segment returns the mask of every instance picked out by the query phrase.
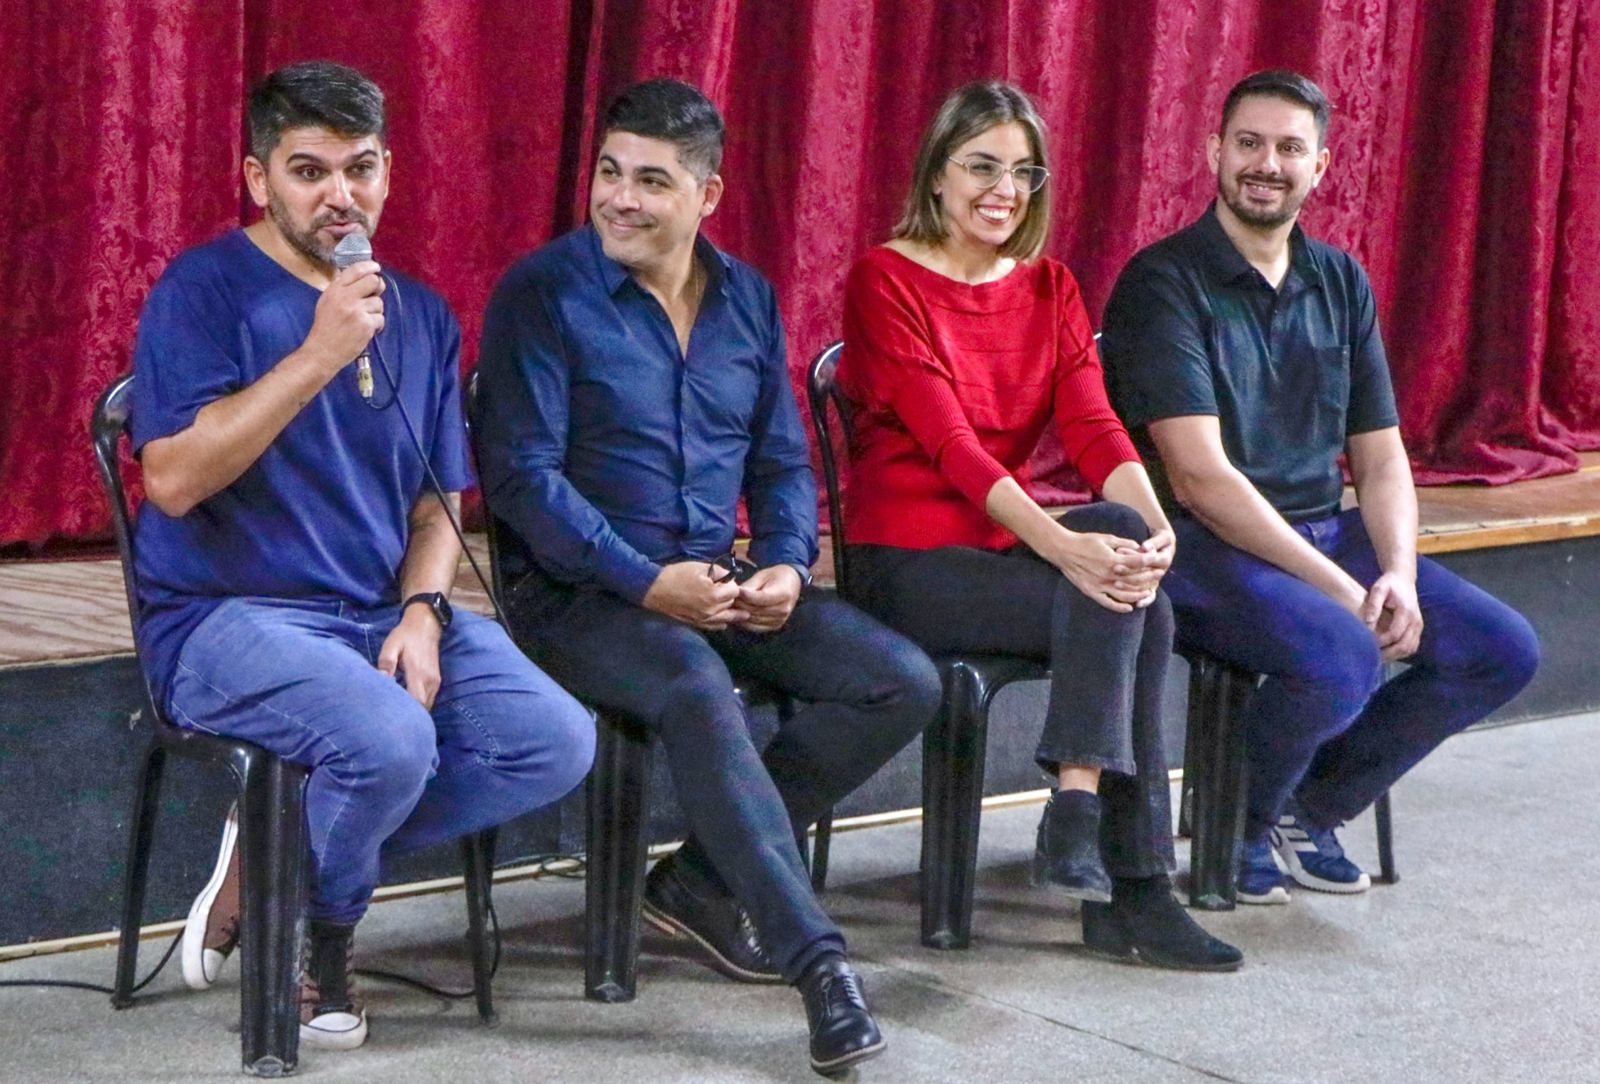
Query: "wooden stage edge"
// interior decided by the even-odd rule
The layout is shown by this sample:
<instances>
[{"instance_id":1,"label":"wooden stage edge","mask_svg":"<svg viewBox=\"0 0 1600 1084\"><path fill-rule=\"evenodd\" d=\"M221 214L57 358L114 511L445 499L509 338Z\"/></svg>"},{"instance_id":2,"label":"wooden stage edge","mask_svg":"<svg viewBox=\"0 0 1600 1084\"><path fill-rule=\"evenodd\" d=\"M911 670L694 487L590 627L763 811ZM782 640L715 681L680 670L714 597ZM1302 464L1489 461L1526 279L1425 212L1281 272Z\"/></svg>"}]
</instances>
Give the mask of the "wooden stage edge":
<instances>
[{"instance_id":1,"label":"wooden stage edge","mask_svg":"<svg viewBox=\"0 0 1600 1084\"><path fill-rule=\"evenodd\" d=\"M120 571L116 560L0 562L0 611L8 615L0 627L0 668L53 664L129 654L132 648ZM1583 453L1578 472L1497 487L1455 485L1419 488L1419 553L1433 555L1555 541L1600 535L1600 452ZM482 613L492 612L487 598L463 560L455 597L458 605ZM823 585L832 585L831 538L823 536L816 578ZM468 535L474 553L487 572L484 536Z\"/></svg>"}]
</instances>

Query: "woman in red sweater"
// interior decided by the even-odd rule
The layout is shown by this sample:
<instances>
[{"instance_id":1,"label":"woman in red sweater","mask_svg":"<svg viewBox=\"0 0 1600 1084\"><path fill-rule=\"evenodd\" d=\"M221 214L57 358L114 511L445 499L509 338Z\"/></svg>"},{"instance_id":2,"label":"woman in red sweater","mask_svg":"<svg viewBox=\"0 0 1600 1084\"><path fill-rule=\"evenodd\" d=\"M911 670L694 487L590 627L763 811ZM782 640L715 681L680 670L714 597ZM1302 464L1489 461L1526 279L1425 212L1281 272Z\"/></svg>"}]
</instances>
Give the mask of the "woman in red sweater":
<instances>
[{"instance_id":1,"label":"woman in red sweater","mask_svg":"<svg viewBox=\"0 0 1600 1084\"><path fill-rule=\"evenodd\" d=\"M906 209L889 242L866 253L852 269L847 285L841 387L857 406L845 516L856 602L932 652L1002 653L1041 659L1052 668L1050 699L1036 758L1056 786L1039 826L1033 876L1083 900L1083 942L1101 953L1179 969L1233 970L1243 961L1238 950L1206 934L1173 898L1167 874L1173 865L1167 768L1161 738L1161 694L1172 641L1171 611L1158 583L1172 561L1175 539L1124 427L1108 405L1090 324L1075 281L1063 264L1039 255L1050 228L1049 176L1041 121L1025 94L1008 84L972 83L951 94L922 138ZM1074 468L1107 499L1052 518L1026 494L1026 461L1052 420Z\"/></svg>"}]
</instances>

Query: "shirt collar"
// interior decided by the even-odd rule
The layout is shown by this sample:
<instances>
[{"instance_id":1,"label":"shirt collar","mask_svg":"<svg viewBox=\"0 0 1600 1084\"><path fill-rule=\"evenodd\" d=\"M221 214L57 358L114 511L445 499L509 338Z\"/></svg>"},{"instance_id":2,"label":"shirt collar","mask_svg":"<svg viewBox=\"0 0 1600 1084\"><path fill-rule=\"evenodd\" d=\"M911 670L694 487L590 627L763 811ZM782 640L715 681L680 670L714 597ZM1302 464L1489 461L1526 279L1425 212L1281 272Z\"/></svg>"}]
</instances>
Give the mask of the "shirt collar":
<instances>
[{"instance_id":1,"label":"shirt collar","mask_svg":"<svg viewBox=\"0 0 1600 1084\"><path fill-rule=\"evenodd\" d=\"M1203 258L1214 281L1223 285L1235 283L1240 277L1255 275L1255 269L1236 248L1224 229L1216 213L1216 203L1214 199L1195 226L1196 235L1202 246ZM1306 287L1322 285L1321 272L1309 251L1303 229L1297 222L1293 227L1290 236L1290 273Z\"/></svg>"},{"instance_id":2,"label":"shirt collar","mask_svg":"<svg viewBox=\"0 0 1600 1084\"><path fill-rule=\"evenodd\" d=\"M713 244L704 234L698 234L695 241L695 256L707 270L706 296L721 290L731 265L731 259ZM633 282L632 276L624 266L605 255L598 233L591 223L584 227L588 232L590 245L606 292L614 297L623 286Z\"/></svg>"}]
</instances>

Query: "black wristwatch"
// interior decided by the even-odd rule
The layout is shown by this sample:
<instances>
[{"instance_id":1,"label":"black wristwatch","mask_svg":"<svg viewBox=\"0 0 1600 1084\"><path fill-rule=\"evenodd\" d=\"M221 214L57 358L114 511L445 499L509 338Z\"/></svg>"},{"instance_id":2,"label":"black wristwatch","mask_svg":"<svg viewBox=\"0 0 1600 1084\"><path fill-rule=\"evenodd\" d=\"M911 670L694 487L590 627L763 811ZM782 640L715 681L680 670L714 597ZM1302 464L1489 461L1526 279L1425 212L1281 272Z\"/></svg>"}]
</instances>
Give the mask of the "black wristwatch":
<instances>
[{"instance_id":1,"label":"black wristwatch","mask_svg":"<svg viewBox=\"0 0 1600 1084\"><path fill-rule=\"evenodd\" d=\"M427 605L439 623L442 630L450 628L453 617L453 612L449 602L445 595L439 592L423 592L408 597L403 603L401 609L403 614L405 610L414 604L423 603Z\"/></svg>"}]
</instances>

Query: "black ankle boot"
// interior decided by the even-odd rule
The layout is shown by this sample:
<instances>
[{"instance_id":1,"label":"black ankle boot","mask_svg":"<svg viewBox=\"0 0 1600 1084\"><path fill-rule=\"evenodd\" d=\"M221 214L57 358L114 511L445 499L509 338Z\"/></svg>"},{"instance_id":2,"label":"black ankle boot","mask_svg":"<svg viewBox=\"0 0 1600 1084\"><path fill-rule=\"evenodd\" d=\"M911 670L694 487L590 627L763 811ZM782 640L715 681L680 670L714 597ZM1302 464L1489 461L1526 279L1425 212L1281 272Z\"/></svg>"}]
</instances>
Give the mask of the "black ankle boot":
<instances>
[{"instance_id":1,"label":"black ankle boot","mask_svg":"<svg viewBox=\"0 0 1600 1084\"><path fill-rule=\"evenodd\" d=\"M1085 903L1082 913L1083 941L1088 950L1108 957L1170 969L1200 971L1235 971L1242 965L1243 955L1238 949L1206 933L1172 895L1170 880L1164 875L1146 878L1115 878L1111 903Z\"/></svg>"},{"instance_id":2,"label":"black ankle boot","mask_svg":"<svg viewBox=\"0 0 1600 1084\"><path fill-rule=\"evenodd\" d=\"M1100 801L1097 794L1081 790L1062 790L1054 793L1046 804L1038 829L1032 872L1033 884L1049 884L1063 889L1067 895L1086 901L1109 902L1112 897L1112 883L1100 858Z\"/></svg>"},{"instance_id":3,"label":"black ankle boot","mask_svg":"<svg viewBox=\"0 0 1600 1084\"><path fill-rule=\"evenodd\" d=\"M882 1053L886 1048L886 1042L866 1004L859 977L841 954L827 953L809 966L797 984L803 999L808 1019L810 1065L819 1074L830 1075Z\"/></svg>"}]
</instances>

